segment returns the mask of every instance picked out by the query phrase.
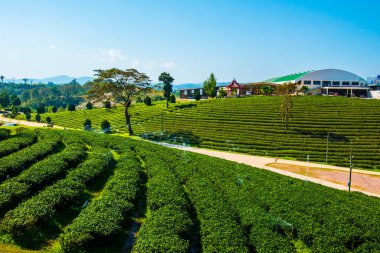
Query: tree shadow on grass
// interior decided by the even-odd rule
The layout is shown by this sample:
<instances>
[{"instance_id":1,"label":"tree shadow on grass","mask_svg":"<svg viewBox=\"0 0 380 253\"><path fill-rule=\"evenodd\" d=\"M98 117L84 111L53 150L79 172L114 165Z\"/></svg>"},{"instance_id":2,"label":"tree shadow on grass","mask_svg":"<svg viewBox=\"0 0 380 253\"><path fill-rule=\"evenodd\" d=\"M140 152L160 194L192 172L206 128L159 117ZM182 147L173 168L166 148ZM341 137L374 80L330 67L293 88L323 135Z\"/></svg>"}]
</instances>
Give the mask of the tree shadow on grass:
<instances>
[{"instance_id":1,"label":"tree shadow on grass","mask_svg":"<svg viewBox=\"0 0 380 253\"><path fill-rule=\"evenodd\" d=\"M182 109L195 107L198 105L196 104L190 103L188 104L183 104L175 105L174 107L178 109Z\"/></svg>"},{"instance_id":2,"label":"tree shadow on grass","mask_svg":"<svg viewBox=\"0 0 380 253\"><path fill-rule=\"evenodd\" d=\"M159 132L147 133L142 134L141 136L142 138L158 142L166 142L176 144L180 144L195 145L195 146L199 145L201 141L199 136L195 135L192 131L184 130L181 130L173 132L168 131L164 131L163 133Z\"/></svg>"},{"instance_id":3,"label":"tree shadow on grass","mask_svg":"<svg viewBox=\"0 0 380 253\"><path fill-rule=\"evenodd\" d=\"M297 129L293 129L294 133L299 134L310 136L312 138L326 139L328 135L328 137L330 142L336 142L340 141L347 142L350 140L344 135L342 135L330 132L324 131L312 131Z\"/></svg>"}]
</instances>

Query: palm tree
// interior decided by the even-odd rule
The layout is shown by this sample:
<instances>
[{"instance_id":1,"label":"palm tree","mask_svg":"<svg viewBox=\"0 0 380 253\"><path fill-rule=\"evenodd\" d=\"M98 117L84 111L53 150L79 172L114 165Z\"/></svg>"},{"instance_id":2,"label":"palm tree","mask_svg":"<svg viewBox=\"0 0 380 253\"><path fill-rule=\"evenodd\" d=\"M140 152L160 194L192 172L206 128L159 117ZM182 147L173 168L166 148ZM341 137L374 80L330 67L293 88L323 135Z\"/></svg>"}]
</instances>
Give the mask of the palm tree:
<instances>
[{"instance_id":1,"label":"palm tree","mask_svg":"<svg viewBox=\"0 0 380 253\"><path fill-rule=\"evenodd\" d=\"M2 74L0 77L1 81L2 85L3 83L5 78Z\"/></svg>"}]
</instances>

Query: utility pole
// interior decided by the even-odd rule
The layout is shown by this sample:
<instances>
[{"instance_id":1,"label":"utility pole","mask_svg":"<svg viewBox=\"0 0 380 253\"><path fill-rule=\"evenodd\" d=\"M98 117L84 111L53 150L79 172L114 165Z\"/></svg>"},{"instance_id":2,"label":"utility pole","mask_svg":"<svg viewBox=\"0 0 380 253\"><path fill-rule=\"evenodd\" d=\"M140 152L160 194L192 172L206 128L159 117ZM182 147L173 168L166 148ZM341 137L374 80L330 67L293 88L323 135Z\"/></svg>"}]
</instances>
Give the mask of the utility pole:
<instances>
[{"instance_id":1,"label":"utility pole","mask_svg":"<svg viewBox=\"0 0 380 253\"><path fill-rule=\"evenodd\" d=\"M327 134L326 150L326 163L328 163L328 151L329 137L329 131Z\"/></svg>"},{"instance_id":2,"label":"utility pole","mask_svg":"<svg viewBox=\"0 0 380 253\"><path fill-rule=\"evenodd\" d=\"M352 163L353 155L352 147L351 145L350 160L350 170L349 174L348 189L350 193L351 190L352 174L352 167L353 167Z\"/></svg>"}]
</instances>

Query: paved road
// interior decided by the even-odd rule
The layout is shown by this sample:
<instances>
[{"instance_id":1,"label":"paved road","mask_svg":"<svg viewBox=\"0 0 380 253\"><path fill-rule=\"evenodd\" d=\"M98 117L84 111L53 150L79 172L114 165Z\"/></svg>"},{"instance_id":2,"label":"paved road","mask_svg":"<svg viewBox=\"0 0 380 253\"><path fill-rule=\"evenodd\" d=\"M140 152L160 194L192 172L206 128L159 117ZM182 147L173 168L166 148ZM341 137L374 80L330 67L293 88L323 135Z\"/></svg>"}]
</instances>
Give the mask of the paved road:
<instances>
[{"instance_id":1,"label":"paved road","mask_svg":"<svg viewBox=\"0 0 380 253\"><path fill-rule=\"evenodd\" d=\"M158 143L158 144L169 147L193 152L206 155L220 158L240 163L267 170L280 174L303 180L305 180L319 184L333 188L347 191L348 187L346 186L319 179L314 178L274 168L267 166L267 164L274 163L276 159L272 158L249 155L235 153L204 149L193 147L186 147L178 145L169 144L165 143ZM335 170L346 171L348 176L349 168L314 163L281 159L278 159L277 163L305 166L328 169ZM353 169L353 173L358 173L370 175L375 175L380 176L380 172L374 172L362 170ZM372 192L364 191L355 188L351 188L352 191L357 191L371 196L380 197L380 195Z\"/></svg>"}]
</instances>

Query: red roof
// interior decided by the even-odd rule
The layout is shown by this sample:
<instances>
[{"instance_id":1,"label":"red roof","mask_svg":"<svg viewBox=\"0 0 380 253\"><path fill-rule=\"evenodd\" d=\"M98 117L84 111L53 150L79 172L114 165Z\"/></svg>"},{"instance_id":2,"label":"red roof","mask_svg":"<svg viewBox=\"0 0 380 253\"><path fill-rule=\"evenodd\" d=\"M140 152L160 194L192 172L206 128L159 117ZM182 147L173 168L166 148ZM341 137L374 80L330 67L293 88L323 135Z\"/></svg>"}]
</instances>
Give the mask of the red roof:
<instances>
[{"instance_id":1,"label":"red roof","mask_svg":"<svg viewBox=\"0 0 380 253\"><path fill-rule=\"evenodd\" d=\"M240 85L239 85L235 79L226 87L231 88L239 88L242 86Z\"/></svg>"}]
</instances>

